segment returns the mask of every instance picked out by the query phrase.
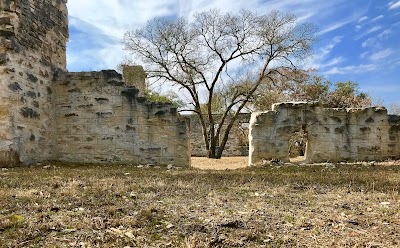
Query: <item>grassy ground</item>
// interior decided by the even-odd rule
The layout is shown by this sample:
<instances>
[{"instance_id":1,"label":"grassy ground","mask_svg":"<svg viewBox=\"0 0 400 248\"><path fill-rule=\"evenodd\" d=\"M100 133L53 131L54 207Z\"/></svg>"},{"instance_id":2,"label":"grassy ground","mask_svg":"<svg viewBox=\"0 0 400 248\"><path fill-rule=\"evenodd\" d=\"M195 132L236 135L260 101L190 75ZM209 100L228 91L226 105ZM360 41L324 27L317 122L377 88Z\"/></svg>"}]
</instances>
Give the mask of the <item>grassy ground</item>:
<instances>
[{"instance_id":1,"label":"grassy ground","mask_svg":"<svg viewBox=\"0 0 400 248\"><path fill-rule=\"evenodd\" d=\"M54 163L49 166L37 166L26 168L0 169L0 247L400 247L400 163L338 165L328 164L295 166L285 165L218 171L193 169L178 169L169 171L165 168L139 168L132 166L63 165ZM211 168L215 161L194 158L193 165L202 168ZM229 162L246 165L246 158L242 162L233 159L224 161L226 166Z\"/></svg>"}]
</instances>

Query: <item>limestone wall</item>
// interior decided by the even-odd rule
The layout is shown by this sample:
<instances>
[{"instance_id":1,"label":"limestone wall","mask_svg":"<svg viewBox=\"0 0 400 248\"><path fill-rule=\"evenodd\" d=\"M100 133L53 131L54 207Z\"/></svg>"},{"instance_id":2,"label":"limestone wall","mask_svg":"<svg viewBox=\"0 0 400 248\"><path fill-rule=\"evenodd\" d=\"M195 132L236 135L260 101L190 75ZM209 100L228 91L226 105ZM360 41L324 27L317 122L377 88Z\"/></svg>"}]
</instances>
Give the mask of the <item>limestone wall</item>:
<instances>
[{"instance_id":1,"label":"limestone wall","mask_svg":"<svg viewBox=\"0 0 400 248\"><path fill-rule=\"evenodd\" d=\"M228 141L223 152L223 156L248 156L248 129L250 118L250 114L241 114L238 118L233 127L230 133ZM202 157L207 156L207 152L205 149L204 140L202 131L202 127L199 118L195 115L191 115L187 117L190 118L190 134L191 152L192 156L197 156ZM218 115L214 115L214 117L217 121L221 117ZM222 133L221 135L221 141L222 139Z\"/></svg>"},{"instance_id":2,"label":"limestone wall","mask_svg":"<svg viewBox=\"0 0 400 248\"><path fill-rule=\"evenodd\" d=\"M250 165L260 164L264 160L278 159L288 161L289 140L292 134L303 129L307 134L308 141L305 156L307 162L370 160L378 160L400 157L400 116L388 116L386 109L379 107L356 109L339 109L325 108L316 103L282 103L274 105L272 111L251 114L250 133L249 137L250 147L249 161Z\"/></svg>"},{"instance_id":3,"label":"limestone wall","mask_svg":"<svg viewBox=\"0 0 400 248\"><path fill-rule=\"evenodd\" d=\"M114 71L68 73L60 77L54 85L56 112L57 140L57 156L59 160L71 162L151 164L171 164L185 166L190 165L190 146L188 136L188 122L177 113L177 109L170 104L149 102L146 98L138 96L139 90L135 87L125 85L122 81L122 76Z\"/></svg>"},{"instance_id":4,"label":"limestone wall","mask_svg":"<svg viewBox=\"0 0 400 248\"><path fill-rule=\"evenodd\" d=\"M22 0L16 1L0 0L0 135L0 164L18 164L19 162L28 163L45 160L53 158L52 150L55 144L53 119L54 109L52 103L53 96L51 87L54 75L59 71L64 71L66 63L65 53L68 36L68 16L65 0Z\"/></svg>"}]
</instances>

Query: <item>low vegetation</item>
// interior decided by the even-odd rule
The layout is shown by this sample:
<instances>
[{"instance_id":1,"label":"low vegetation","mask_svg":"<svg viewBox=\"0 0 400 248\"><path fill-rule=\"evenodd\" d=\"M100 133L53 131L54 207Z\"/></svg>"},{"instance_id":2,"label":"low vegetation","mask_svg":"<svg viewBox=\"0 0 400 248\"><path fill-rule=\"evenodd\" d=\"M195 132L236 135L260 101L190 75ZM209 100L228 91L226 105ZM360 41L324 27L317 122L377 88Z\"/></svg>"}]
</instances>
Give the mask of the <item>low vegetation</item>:
<instances>
[{"instance_id":1,"label":"low vegetation","mask_svg":"<svg viewBox=\"0 0 400 248\"><path fill-rule=\"evenodd\" d=\"M273 163L263 168L244 168L233 170L202 170L194 168L139 168L135 166L109 165L69 165L54 163L23 168L0 169L0 247L400 247L400 163L396 162L379 163L297 165ZM193 166L211 168L210 163L224 163L215 160L193 159ZM245 166L246 160L225 160Z\"/></svg>"}]
</instances>

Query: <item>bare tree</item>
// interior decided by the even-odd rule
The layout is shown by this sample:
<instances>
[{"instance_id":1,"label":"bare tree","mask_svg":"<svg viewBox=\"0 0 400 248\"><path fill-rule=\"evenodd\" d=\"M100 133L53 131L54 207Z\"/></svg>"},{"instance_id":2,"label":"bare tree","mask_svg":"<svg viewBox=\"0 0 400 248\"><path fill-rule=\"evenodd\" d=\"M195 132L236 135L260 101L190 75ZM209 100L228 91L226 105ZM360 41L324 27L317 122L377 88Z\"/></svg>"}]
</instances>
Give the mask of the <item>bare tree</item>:
<instances>
[{"instance_id":1,"label":"bare tree","mask_svg":"<svg viewBox=\"0 0 400 248\"><path fill-rule=\"evenodd\" d=\"M183 19L174 20L156 19L149 22L144 28L126 33L123 41L126 49L143 62L149 77L172 83L178 86L190 96L190 104L186 111L191 111L198 115L202 126L204 142L209 158L220 158L227 141L231 129L238 116L251 99L259 86L267 79L272 80L283 71L293 71L300 60L309 55L314 38L314 28L308 24L299 24L294 15L273 11L265 15L260 15L244 10L237 14L224 14L215 9L195 14L191 23ZM220 110L221 117L217 121L213 115L216 94L222 92L227 89L231 90L229 96L225 100L224 109ZM216 143L221 140L220 144Z\"/></svg>"},{"instance_id":2,"label":"bare tree","mask_svg":"<svg viewBox=\"0 0 400 248\"><path fill-rule=\"evenodd\" d=\"M400 115L400 103L392 103L390 106L389 112L392 114L396 115Z\"/></svg>"}]
</instances>

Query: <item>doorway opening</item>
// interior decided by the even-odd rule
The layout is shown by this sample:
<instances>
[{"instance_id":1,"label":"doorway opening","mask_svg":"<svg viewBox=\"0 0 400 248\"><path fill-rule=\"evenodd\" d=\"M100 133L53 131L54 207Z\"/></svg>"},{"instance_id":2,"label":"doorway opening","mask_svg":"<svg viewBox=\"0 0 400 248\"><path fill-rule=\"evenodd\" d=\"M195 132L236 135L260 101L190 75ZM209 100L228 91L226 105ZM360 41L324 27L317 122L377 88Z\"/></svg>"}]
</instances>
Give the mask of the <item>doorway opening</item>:
<instances>
[{"instance_id":1,"label":"doorway opening","mask_svg":"<svg viewBox=\"0 0 400 248\"><path fill-rule=\"evenodd\" d=\"M308 140L307 133L305 130L305 126L303 125L300 130L295 132L290 136L289 141L289 146L288 155L290 162L294 163L298 163L303 162L306 160L306 152Z\"/></svg>"}]
</instances>

